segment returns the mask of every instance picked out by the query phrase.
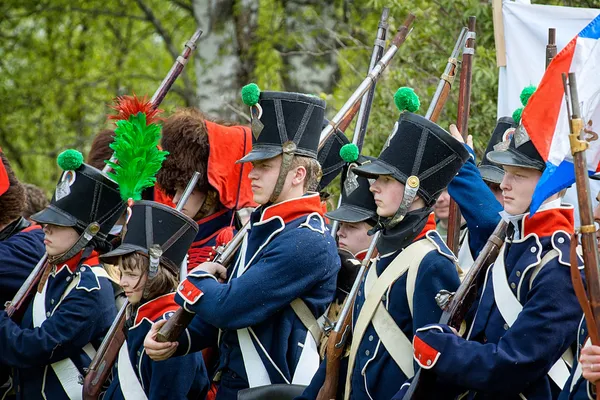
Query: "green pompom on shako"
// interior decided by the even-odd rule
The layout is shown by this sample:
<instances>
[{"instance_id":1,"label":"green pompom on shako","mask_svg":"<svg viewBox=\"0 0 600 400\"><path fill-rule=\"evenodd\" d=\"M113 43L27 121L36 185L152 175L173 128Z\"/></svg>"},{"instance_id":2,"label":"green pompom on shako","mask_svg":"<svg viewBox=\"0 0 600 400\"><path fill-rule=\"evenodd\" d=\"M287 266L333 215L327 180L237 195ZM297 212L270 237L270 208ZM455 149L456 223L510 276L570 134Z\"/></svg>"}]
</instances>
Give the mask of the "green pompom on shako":
<instances>
[{"instance_id":1,"label":"green pompom on shako","mask_svg":"<svg viewBox=\"0 0 600 400\"><path fill-rule=\"evenodd\" d=\"M257 104L259 100L260 96L260 89L257 84L251 83L244 86L241 91L242 100L246 106L252 107Z\"/></svg>"},{"instance_id":2,"label":"green pompom on shako","mask_svg":"<svg viewBox=\"0 0 600 400\"><path fill-rule=\"evenodd\" d=\"M345 162L350 163L357 161L359 156L359 150L356 144L352 143L348 143L341 147L340 152L339 151L340 156Z\"/></svg>"},{"instance_id":3,"label":"green pompom on shako","mask_svg":"<svg viewBox=\"0 0 600 400\"><path fill-rule=\"evenodd\" d=\"M536 86L531 85L526 87L525 87L522 91L520 95L520 100L523 106L527 105L530 98L537 88Z\"/></svg>"},{"instance_id":4,"label":"green pompom on shako","mask_svg":"<svg viewBox=\"0 0 600 400\"><path fill-rule=\"evenodd\" d=\"M60 168L65 171L74 170L78 169L83 163L83 157L82 153L74 149L68 149L59 154L57 158L57 162Z\"/></svg>"},{"instance_id":5,"label":"green pompom on shako","mask_svg":"<svg viewBox=\"0 0 600 400\"><path fill-rule=\"evenodd\" d=\"M520 107L513 112L512 117L516 124L519 125L521 121L522 114L524 109L523 107Z\"/></svg>"},{"instance_id":6,"label":"green pompom on shako","mask_svg":"<svg viewBox=\"0 0 600 400\"><path fill-rule=\"evenodd\" d=\"M406 87L400 87L396 92L394 96L394 101L397 107L400 111L404 111L415 112L419 110L420 106L420 102L419 98L412 88Z\"/></svg>"}]
</instances>

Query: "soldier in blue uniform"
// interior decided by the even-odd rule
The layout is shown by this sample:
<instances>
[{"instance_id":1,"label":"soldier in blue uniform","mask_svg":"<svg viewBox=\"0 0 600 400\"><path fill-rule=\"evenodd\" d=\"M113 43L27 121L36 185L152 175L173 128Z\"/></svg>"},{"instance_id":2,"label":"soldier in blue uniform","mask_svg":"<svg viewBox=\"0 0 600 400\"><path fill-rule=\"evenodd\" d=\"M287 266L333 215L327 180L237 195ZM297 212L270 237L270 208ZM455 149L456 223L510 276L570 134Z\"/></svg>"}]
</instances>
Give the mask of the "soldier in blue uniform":
<instances>
[{"instance_id":1,"label":"soldier in blue uniform","mask_svg":"<svg viewBox=\"0 0 600 400\"><path fill-rule=\"evenodd\" d=\"M426 119L404 109L386 146L378 159L353 169L354 174L376 180L369 186L375 200L379 221L375 229L383 232L377 244L378 256L361 285L353 310L353 335L348 366L341 369L338 399L390 399L397 390L393 383L403 382L414 375L411 340L416 329L439 319L441 310L434 299L440 290L454 290L460 285L455 258L436 231L432 208L437 198L468 157L466 150L442 128ZM314 399L325 380L325 362L301 398ZM396 96L416 96L409 88L401 88Z\"/></svg>"},{"instance_id":2,"label":"soldier in blue uniform","mask_svg":"<svg viewBox=\"0 0 600 400\"><path fill-rule=\"evenodd\" d=\"M174 291L178 285L179 267L198 231L198 225L190 218L170 207L152 201L138 201L131 208L131 217L126 226L126 232L121 245L114 250L101 256L102 260L118 266L121 272L120 284L128 299L126 330L126 340L120 350L113 375L113 379L103 399L204 399L209 387L209 380L201 354L194 353L160 362L153 361L144 353L143 340L154 322L167 319L179 307L174 300L175 295Z\"/></svg>"},{"instance_id":3,"label":"soldier in blue uniform","mask_svg":"<svg viewBox=\"0 0 600 400\"><path fill-rule=\"evenodd\" d=\"M191 272L179 287L175 301L196 314L192 325L206 322L220 329L220 356L217 399L237 399L238 391L275 383L289 383L308 384L319 365L318 344L320 331L316 321L325 311L334 296L340 263L335 244L325 225L318 193L307 193L307 188L316 186L320 173L320 167L316 159L320 133L326 102L316 97L297 93L275 92L259 92L255 84L243 89L243 98L253 111L252 132L255 139L252 151L239 162L252 164L250 177L255 202L261 205L251 215L249 232L245 238L235 263L229 271L219 264L205 262ZM154 341L153 336L161 325L157 322L145 340L146 353L158 360L171 355L173 348ZM192 352L205 345L203 338L192 333ZM179 344L178 354L186 352Z\"/></svg>"},{"instance_id":4,"label":"soldier in blue uniform","mask_svg":"<svg viewBox=\"0 0 600 400\"><path fill-rule=\"evenodd\" d=\"M5 155L0 148L0 211L0 261L0 306L12 299L33 268L46 252L43 241L44 234L40 226L34 225L21 216L25 206L25 191L23 186L18 180Z\"/></svg>"},{"instance_id":5,"label":"soldier in blue uniform","mask_svg":"<svg viewBox=\"0 0 600 400\"><path fill-rule=\"evenodd\" d=\"M464 339L444 325L431 325L417 330L414 341L414 357L421 367L432 370L437 376L438 389L446 388L445 392L450 399L453 387L458 387L454 394L467 393L465 398L542 399L557 398L569 376L569 366L572 360L569 350L582 314L571 283L569 268L570 234L574 231L573 206L562 205L558 195L551 196L532 217L529 213L532 194L546 165L523 128L519 126L512 137L486 156L494 163L503 166L505 173L501 186L504 199L504 209L499 215L509 223L506 240L495 263L488 269L476 303L467 318L470 326Z\"/></svg>"},{"instance_id":6,"label":"soldier in blue uniform","mask_svg":"<svg viewBox=\"0 0 600 400\"><path fill-rule=\"evenodd\" d=\"M59 164L64 171L57 185L52 201L46 209L32 216L33 220L43 225L48 262L31 303L26 310L20 325L11 320L5 312L0 313L0 354L4 364L13 367L15 388L17 399L81 399L82 387L79 377L90 362L100 342L116 315L113 288L97 256L111 247L106 241L107 235L114 223L123 213L125 206L120 196L116 183L95 168L82 163L83 158L79 152L70 150L59 154Z\"/></svg>"}]
</instances>

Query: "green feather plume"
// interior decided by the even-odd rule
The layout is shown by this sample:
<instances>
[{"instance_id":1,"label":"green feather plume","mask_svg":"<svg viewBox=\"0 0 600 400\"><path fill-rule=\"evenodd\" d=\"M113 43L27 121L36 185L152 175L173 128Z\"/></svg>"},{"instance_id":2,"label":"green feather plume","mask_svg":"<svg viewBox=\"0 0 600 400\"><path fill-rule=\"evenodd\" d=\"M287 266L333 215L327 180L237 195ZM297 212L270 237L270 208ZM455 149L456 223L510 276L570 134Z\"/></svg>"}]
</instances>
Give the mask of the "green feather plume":
<instances>
[{"instance_id":1,"label":"green feather plume","mask_svg":"<svg viewBox=\"0 0 600 400\"><path fill-rule=\"evenodd\" d=\"M526 106L532 94L536 91L537 87L535 86L531 85L526 87L522 90L522 91L520 95L520 100L523 106Z\"/></svg>"},{"instance_id":2,"label":"green feather plume","mask_svg":"<svg viewBox=\"0 0 600 400\"><path fill-rule=\"evenodd\" d=\"M120 120L116 122L115 139L110 145L117 160L116 164L107 160L108 165L114 170L107 174L118 184L122 199L126 201L131 198L135 201L140 200L142 191L146 188L153 186L156 180L155 175L159 170L168 153L158 149L161 133L161 127L155 123L146 126L146 115L140 112L135 115L130 116L128 120Z\"/></svg>"},{"instance_id":3,"label":"green feather plume","mask_svg":"<svg viewBox=\"0 0 600 400\"><path fill-rule=\"evenodd\" d=\"M82 153L76 150L72 149L67 149L59 154L57 158L57 163L61 169L65 171L74 170L78 169L83 163L83 157Z\"/></svg>"},{"instance_id":4,"label":"green feather plume","mask_svg":"<svg viewBox=\"0 0 600 400\"><path fill-rule=\"evenodd\" d=\"M394 96L394 100L397 107L400 111L404 111L415 112L419 110L420 106L420 102L419 98L416 94L412 88L406 87L400 87L396 92Z\"/></svg>"},{"instance_id":5,"label":"green feather plume","mask_svg":"<svg viewBox=\"0 0 600 400\"><path fill-rule=\"evenodd\" d=\"M256 83L251 83L244 86L241 91L242 100L246 106L251 107L258 103L260 96L260 89Z\"/></svg>"},{"instance_id":6,"label":"green feather plume","mask_svg":"<svg viewBox=\"0 0 600 400\"><path fill-rule=\"evenodd\" d=\"M340 152L339 151L340 156L345 162L350 163L354 162L358 159L359 155L359 150L356 144L352 143L348 143L341 147Z\"/></svg>"}]
</instances>

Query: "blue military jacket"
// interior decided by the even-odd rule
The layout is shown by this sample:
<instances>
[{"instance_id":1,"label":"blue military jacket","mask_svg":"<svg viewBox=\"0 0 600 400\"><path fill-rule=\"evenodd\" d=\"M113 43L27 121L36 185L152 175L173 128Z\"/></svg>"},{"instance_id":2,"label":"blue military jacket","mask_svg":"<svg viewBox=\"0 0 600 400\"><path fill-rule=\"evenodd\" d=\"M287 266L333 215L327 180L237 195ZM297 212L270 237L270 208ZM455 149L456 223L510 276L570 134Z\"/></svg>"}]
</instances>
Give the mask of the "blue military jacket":
<instances>
[{"instance_id":1,"label":"blue military jacket","mask_svg":"<svg viewBox=\"0 0 600 400\"><path fill-rule=\"evenodd\" d=\"M176 301L199 316L192 325L207 323L221 329L219 369L222 373L218 395L218 399L236 399L238 390L250 387L236 329L252 328L252 343L256 349L272 383L292 382L308 333L306 328L289 305L294 299L301 298L316 319L323 314L335 295L336 278L341 265L335 242L325 227L319 196L311 193L300 198L290 200L267 207L261 207L252 213L250 230L226 284L220 283L211 275L202 271L192 271L179 287ZM206 338L192 336L192 350L198 350L207 345Z\"/></svg>"},{"instance_id":2,"label":"blue military jacket","mask_svg":"<svg viewBox=\"0 0 600 400\"><path fill-rule=\"evenodd\" d=\"M385 296L384 303L389 313L408 339L412 340L414 332L418 328L439 320L442 311L435 301L435 297L442 288L454 292L460 283L453 253L449 250L440 236L435 230L435 223L432 214L422 233L418 236L419 240L430 240L436 247L438 251L430 251L422 260L417 274L413 299L413 316L409 308L406 289L407 273L405 273L391 285ZM380 400L389 400L407 378L383 345L371 323L370 323L359 346L351 380L351 399ZM323 362L313 380L303 394L301 399L315 399L325 379L325 362ZM378 277L396 257L402 257L402 250L381 256L376 263ZM357 296L353 313L353 325L355 325L365 300L363 282ZM340 373L338 398L342 399L341 393L346 381L347 360L344 360ZM413 354L405 354L410 358Z\"/></svg>"},{"instance_id":3,"label":"blue military jacket","mask_svg":"<svg viewBox=\"0 0 600 400\"><path fill-rule=\"evenodd\" d=\"M135 317L134 324L127 332L127 347L129 359L136 377L127 377L138 381L149 399L204 399L210 384L201 353L195 353L158 362L152 360L145 354L143 346L144 338L151 328L153 323L164 319L168 319L179 306L174 301L174 292L159 297L148 302L139 307ZM113 372L113 379L103 399L124 399L117 365L123 360L116 362ZM180 343L182 347L187 343Z\"/></svg>"},{"instance_id":4,"label":"blue military jacket","mask_svg":"<svg viewBox=\"0 0 600 400\"><path fill-rule=\"evenodd\" d=\"M577 350L576 355L570 376L559 396L558 400L596 400L596 390L595 386L585 379L583 378L581 369L578 362L580 354L582 348L589 343L588 332L585 317L584 317L579 325L577 337Z\"/></svg>"},{"instance_id":5,"label":"blue military jacket","mask_svg":"<svg viewBox=\"0 0 600 400\"><path fill-rule=\"evenodd\" d=\"M66 391L81 392L82 386L78 379L90 362L103 337L109 328L116 315L113 287L109 279L99 275L92 267L100 267L97 253L93 253L90 257L82 261L81 254L58 266L53 266L46 285L45 299L41 293L38 303L45 305L45 321L38 327L34 327L34 301L31 302L24 315L20 326L11 320L5 312L0 313L0 353L2 364L13 367L15 389L17 398L26 400L45 399L60 400L69 398ZM69 382L60 382L52 364L56 366L74 365L75 370L67 369ZM72 290L65 295L68 286L72 286Z\"/></svg>"},{"instance_id":6,"label":"blue military jacket","mask_svg":"<svg viewBox=\"0 0 600 400\"><path fill-rule=\"evenodd\" d=\"M526 214L520 222L521 239L512 241L509 236L505 243L506 251L504 260L506 275L512 291L523 307L513 325L509 328L495 303L492 275L489 268L473 312L475 316L467 340L457 336L445 326L434 325L418 330L414 338L415 358L421 366L433 370L441 384L456 385L462 388L461 392L470 391L466 398L489 399L548 399L557 397L560 389L547 375L549 370L574 341L581 312L571 281L569 267L570 234L573 230L573 208L569 206L548 208L538 212L532 217ZM545 254L552 249L558 250L559 257L553 259L531 279L532 273Z\"/></svg>"},{"instance_id":7,"label":"blue military jacket","mask_svg":"<svg viewBox=\"0 0 600 400\"><path fill-rule=\"evenodd\" d=\"M1 241L0 242L0 305L4 305L6 301L10 301L14 296L31 272L34 267L45 254L44 237L43 230L38 226L32 226Z\"/></svg>"}]
</instances>

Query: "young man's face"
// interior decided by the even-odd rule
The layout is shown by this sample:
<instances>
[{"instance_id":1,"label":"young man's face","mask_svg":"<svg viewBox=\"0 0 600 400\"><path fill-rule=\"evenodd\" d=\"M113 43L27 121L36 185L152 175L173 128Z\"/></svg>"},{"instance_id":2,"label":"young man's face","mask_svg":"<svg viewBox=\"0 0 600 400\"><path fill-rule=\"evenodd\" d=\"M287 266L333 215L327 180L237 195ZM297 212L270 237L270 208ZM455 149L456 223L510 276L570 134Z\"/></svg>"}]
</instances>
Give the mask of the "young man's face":
<instances>
[{"instance_id":1,"label":"young man's face","mask_svg":"<svg viewBox=\"0 0 600 400\"><path fill-rule=\"evenodd\" d=\"M373 194L377 208L377 214L382 217L390 217L394 216L400 206L404 193L405 186L391 176L387 175L380 175L370 187L370 190Z\"/></svg>"},{"instance_id":2,"label":"young man's face","mask_svg":"<svg viewBox=\"0 0 600 400\"><path fill-rule=\"evenodd\" d=\"M198 213L204 202L206 198L206 193L201 191L197 188L195 188L185 204L182 211L185 215L193 219ZM173 198L173 203L177 205L181 198L184 192L185 188L178 188L174 197Z\"/></svg>"},{"instance_id":3,"label":"young man's face","mask_svg":"<svg viewBox=\"0 0 600 400\"><path fill-rule=\"evenodd\" d=\"M131 269L126 270L119 266L120 273L121 275L119 284L124 291L129 303L135 305L140 303L142 299L144 290L147 280L147 274L143 274L139 268Z\"/></svg>"},{"instance_id":4,"label":"young man's face","mask_svg":"<svg viewBox=\"0 0 600 400\"><path fill-rule=\"evenodd\" d=\"M48 224L43 224L43 231L45 235L44 244L46 248L46 252L51 256L57 256L63 254L68 250L76 243L80 236L74 228Z\"/></svg>"},{"instance_id":5,"label":"young man's face","mask_svg":"<svg viewBox=\"0 0 600 400\"><path fill-rule=\"evenodd\" d=\"M504 210L511 215L518 215L528 212L534 190L543 172L533 169L509 166L503 166L505 171L504 177L500 187L502 191L504 203Z\"/></svg>"},{"instance_id":6,"label":"young man's face","mask_svg":"<svg viewBox=\"0 0 600 400\"><path fill-rule=\"evenodd\" d=\"M352 223L344 222L340 222L340 224L337 233L339 247L349 251L354 255L364 250L368 249L372 239L367 233L371 227L365 222Z\"/></svg>"},{"instance_id":7,"label":"young man's face","mask_svg":"<svg viewBox=\"0 0 600 400\"><path fill-rule=\"evenodd\" d=\"M450 197L446 189L440 195L433 208L436 218L443 221L447 220L449 217L449 213Z\"/></svg>"},{"instance_id":8,"label":"young man's face","mask_svg":"<svg viewBox=\"0 0 600 400\"><path fill-rule=\"evenodd\" d=\"M252 168L248 176L251 181L251 189L253 193L253 201L259 204L267 204L276 185L282 161L282 156L277 156L270 159L256 161L252 162Z\"/></svg>"}]
</instances>

